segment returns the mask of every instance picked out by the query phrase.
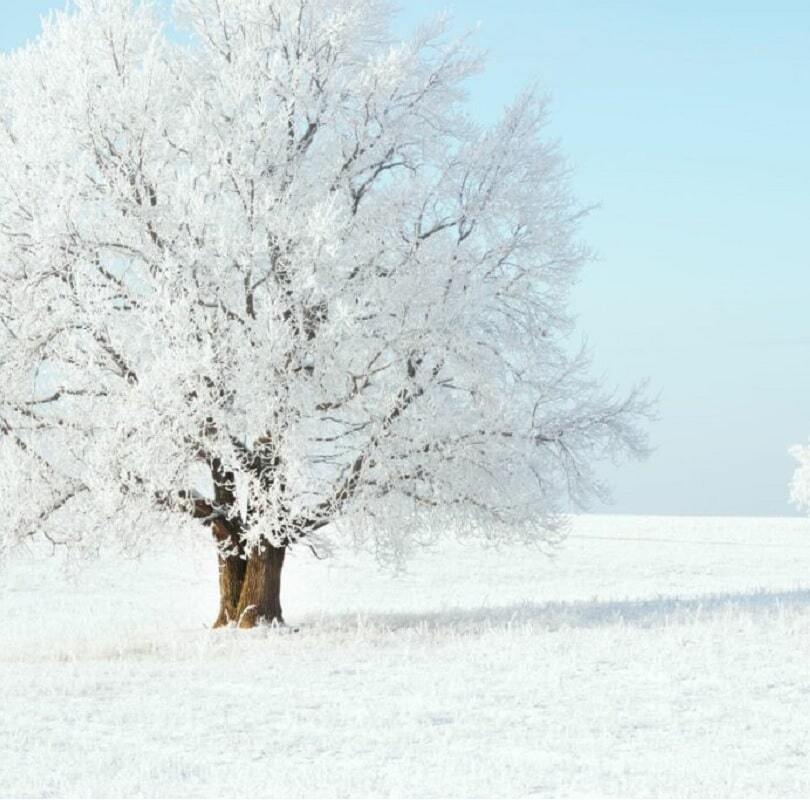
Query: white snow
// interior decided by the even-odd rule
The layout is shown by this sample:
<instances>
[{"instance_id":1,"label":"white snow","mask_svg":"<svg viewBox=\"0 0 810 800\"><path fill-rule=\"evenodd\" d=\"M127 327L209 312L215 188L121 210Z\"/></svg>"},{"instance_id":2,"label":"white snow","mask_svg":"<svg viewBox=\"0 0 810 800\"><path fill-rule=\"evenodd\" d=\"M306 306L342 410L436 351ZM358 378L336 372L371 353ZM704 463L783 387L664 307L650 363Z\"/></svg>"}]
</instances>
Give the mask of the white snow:
<instances>
[{"instance_id":1,"label":"white snow","mask_svg":"<svg viewBox=\"0 0 810 800\"><path fill-rule=\"evenodd\" d=\"M723 519L587 516L576 519L567 545L552 559L529 549L487 551L451 544L420 556L403 576L379 571L368 557L346 553L330 561L317 561L304 549L288 559L283 599L289 622L302 624L299 633L210 631L216 603L214 555L207 543L181 542L160 561L115 563L105 557L66 576L59 561L16 552L0 574L0 796L385 796L449 797L609 795L746 796L808 796L810 790L810 521L798 519Z\"/></svg>"}]
</instances>

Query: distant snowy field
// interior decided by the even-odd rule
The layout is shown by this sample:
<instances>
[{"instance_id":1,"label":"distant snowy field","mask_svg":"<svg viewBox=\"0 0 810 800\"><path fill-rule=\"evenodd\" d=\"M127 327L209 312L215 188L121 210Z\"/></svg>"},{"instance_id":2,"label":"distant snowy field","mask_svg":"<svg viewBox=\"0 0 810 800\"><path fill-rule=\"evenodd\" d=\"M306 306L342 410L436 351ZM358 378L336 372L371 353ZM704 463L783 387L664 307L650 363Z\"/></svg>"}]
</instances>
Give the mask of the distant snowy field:
<instances>
[{"instance_id":1,"label":"distant snowy field","mask_svg":"<svg viewBox=\"0 0 810 800\"><path fill-rule=\"evenodd\" d=\"M17 553L0 572L0 796L105 796L476 797L576 795L803 796L810 794L810 521L794 519L723 519L587 516L575 520L569 540L553 559L529 549L483 551L451 543L411 561L406 575L394 576L351 554L320 562L303 550L288 559L282 596L288 621L301 624L300 633L210 631L216 604L216 567L211 548L183 543L157 562L127 562L122 570L103 559L67 577L58 562Z\"/></svg>"}]
</instances>

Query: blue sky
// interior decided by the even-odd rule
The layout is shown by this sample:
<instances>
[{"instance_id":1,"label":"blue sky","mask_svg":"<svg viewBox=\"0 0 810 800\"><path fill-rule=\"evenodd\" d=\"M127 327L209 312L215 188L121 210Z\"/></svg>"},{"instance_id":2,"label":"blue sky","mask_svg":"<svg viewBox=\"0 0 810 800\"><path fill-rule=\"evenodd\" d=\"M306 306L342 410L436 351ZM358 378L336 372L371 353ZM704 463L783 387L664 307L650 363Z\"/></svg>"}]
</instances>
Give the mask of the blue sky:
<instances>
[{"instance_id":1,"label":"blue sky","mask_svg":"<svg viewBox=\"0 0 810 800\"><path fill-rule=\"evenodd\" d=\"M463 0L450 5L432 0L406 0L396 25L403 32L425 17L449 8L460 31L481 22L476 41L489 52L489 68L471 87L471 107L483 120L491 120L516 92L536 80L552 94L551 135L560 138L575 170L574 186L585 204L599 203L583 233L601 257L586 270L572 300L593 352L597 372L619 388L646 377L660 397L659 420L650 427L656 450L647 462L604 471L613 488L613 512L674 514L790 514L786 488L793 466L786 447L810 436L810 20L810 1L702 0L630 1L564 0ZM0 0L0 49L12 49L37 32L39 14L64 3L45 0Z\"/></svg>"}]
</instances>

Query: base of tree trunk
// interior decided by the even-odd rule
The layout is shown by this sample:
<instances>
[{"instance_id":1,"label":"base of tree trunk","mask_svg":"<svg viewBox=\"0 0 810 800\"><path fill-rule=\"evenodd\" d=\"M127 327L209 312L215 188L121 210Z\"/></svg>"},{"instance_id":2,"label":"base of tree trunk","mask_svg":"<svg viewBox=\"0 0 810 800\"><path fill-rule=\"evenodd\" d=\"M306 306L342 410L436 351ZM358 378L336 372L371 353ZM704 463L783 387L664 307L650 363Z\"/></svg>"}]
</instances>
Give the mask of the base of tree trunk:
<instances>
[{"instance_id":1,"label":"base of tree trunk","mask_svg":"<svg viewBox=\"0 0 810 800\"><path fill-rule=\"evenodd\" d=\"M281 573L287 548L266 545L260 553L256 548L249 554L246 564L246 569L236 613L236 621L239 628L251 628L259 624L284 624L280 598Z\"/></svg>"}]
</instances>

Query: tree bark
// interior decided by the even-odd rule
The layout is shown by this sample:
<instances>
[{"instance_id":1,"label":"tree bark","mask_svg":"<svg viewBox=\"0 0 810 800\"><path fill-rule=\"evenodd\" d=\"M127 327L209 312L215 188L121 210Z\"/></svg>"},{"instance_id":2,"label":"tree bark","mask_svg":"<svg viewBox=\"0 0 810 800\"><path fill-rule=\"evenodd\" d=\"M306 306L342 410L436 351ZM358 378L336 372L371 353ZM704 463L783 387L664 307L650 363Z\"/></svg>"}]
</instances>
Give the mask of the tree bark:
<instances>
[{"instance_id":1,"label":"tree bark","mask_svg":"<svg viewBox=\"0 0 810 800\"><path fill-rule=\"evenodd\" d=\"M251 628L261 623L284 623L280 601L280 583L286 548L266 544L261 552L256 548L251 551L246 562L246 569L236 614L237 623L240 628Z\"/></svg>"},{"instance_id":2,"label":"tree bark","mask_svg":"<svg viewBox=\"0 0 810 800\"><path fill-rule=\"evenodd\" d=\"M241 556L230 556L224 557L219 555L219 567L220 606L218 615L213 627L216 628L225 626L238 619L238 607L246 572L246 562Z\"/></svg>"},{"instance_id":3,"label":"tree bark","mask_svg":"<svg viewBox=\"0 0 810 800\"><path fill-rule=\"evenodd\" d=\"M244 583L247 565L241 550L238 536L231 532L224 521L218 520L212 524L212 531L218 547L220 606L218 615L213 627L216 628L225 626L238 619L238 606ZM227 554L222 554L225 548Z\"/></svg>"}]
</instances>

